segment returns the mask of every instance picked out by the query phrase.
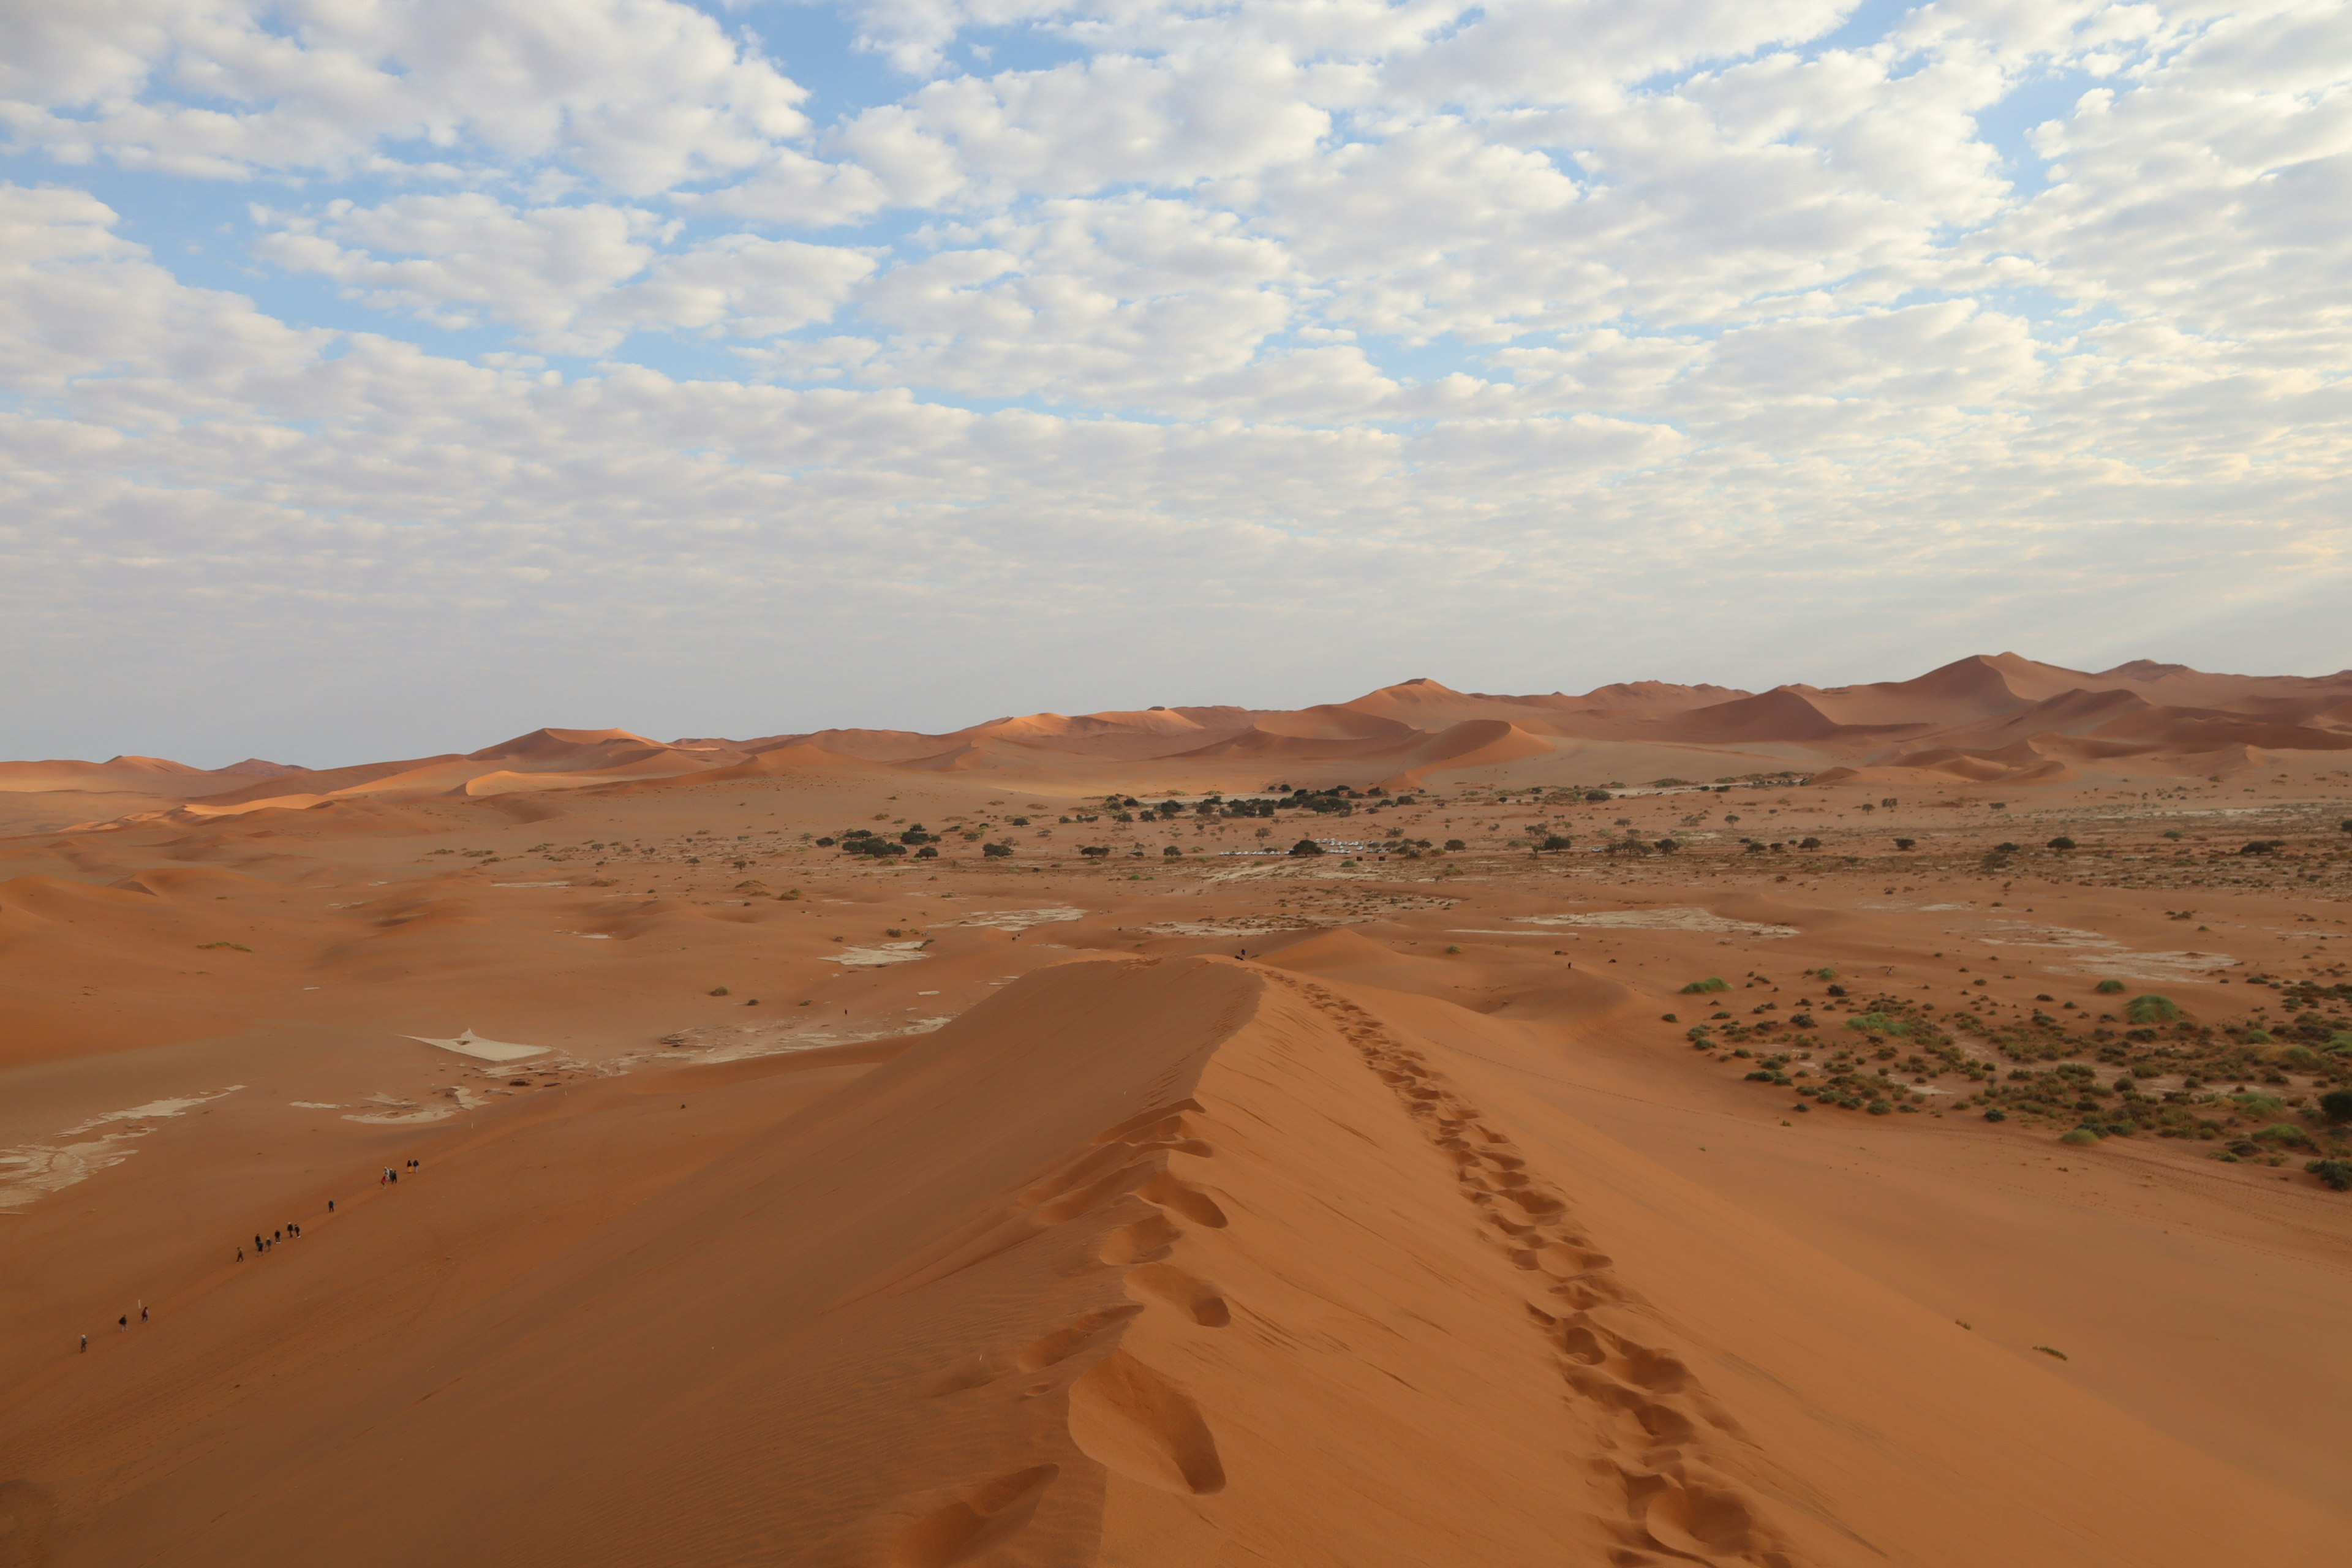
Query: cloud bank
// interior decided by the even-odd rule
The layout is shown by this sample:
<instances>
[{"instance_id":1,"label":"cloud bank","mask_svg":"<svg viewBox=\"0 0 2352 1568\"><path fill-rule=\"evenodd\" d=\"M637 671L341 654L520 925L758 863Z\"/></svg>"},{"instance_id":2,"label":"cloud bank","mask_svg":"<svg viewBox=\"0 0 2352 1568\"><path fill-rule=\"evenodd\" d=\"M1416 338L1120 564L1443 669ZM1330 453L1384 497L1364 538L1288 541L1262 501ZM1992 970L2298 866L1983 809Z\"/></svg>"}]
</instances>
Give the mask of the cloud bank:
<instances>
[{"instance_id":1,"label":"cloud bank","mask_svg":"<svg viewBox=\"0 0 2352 1568\"><path fill-rule=\"evenodd\" d=\"M1005 705L1320 699L1414 672L1512 689L1649 675L1743 680L1897 674L1995 644L2089 663L2143 652L2281 670L2342 665L2352 342L2352 23L2338 5L1626 0L1191 5L876 0L831 10L637 1L115 1L19 9L0 78L0 546L6 752L278 748L310 762L552 721L740 733L835 720L955 724Z\"/></svg>"}]
</instances>

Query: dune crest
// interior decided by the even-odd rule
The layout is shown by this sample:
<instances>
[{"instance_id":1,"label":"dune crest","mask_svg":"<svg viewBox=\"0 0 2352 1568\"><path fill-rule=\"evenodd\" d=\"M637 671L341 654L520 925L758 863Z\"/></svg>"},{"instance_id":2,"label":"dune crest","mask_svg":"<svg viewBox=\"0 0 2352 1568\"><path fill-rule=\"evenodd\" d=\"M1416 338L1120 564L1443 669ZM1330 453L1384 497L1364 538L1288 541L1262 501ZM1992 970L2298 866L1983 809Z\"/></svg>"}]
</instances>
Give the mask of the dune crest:
<instances>
[{"instance_id":1,"label":"dune crest","mask_svg":"<svg viewBox=\"0 0 2352 1568\"><path fill-rule=\"evenodd\" d=\"M1108 790L1134 763L1161 763L1167 786L1192 792L1256 790L1281 773L1291 784L1412 787L1474 773L1528 784L1661 777L1707 779L1790 773L1897 782L1907 773L2014 788L2072 782L2087 767L2177 773L2254 766L2269 754L2352 751L2352 670L2319 678L2220 676L2142 659L2094 675L2006 654L1967 657L1911 679L1829 688L1790 684L1762 692L1646 681L1608 684L1583 694L1511 696L1458 691L1425 676L1385 686L1349 700L1277 711L1214 705L1007 716L944 733L860 729L662 742L629 731L543 728L470 752L312 770L250 759L211 773L157 758L0 763L0 819L41 831L140 818L163 810L188 821L310 809L354 798L397 802L629 789L652 780L722 782L799 773L981 773L1036 787Z\"/></svg>"}]
</instances>

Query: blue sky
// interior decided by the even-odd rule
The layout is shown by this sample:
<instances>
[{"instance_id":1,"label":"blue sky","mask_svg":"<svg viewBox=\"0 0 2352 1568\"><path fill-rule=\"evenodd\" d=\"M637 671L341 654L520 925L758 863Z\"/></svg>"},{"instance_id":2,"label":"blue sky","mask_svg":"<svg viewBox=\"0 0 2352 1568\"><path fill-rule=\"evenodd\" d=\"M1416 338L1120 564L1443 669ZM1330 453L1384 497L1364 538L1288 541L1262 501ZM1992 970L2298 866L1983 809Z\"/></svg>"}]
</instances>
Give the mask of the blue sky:
<instances>
[{"instance_id":1,"label":"blue sky","mask_svg":"<svg viewBox=\"0 0 2352 1568\"><path fill-rule=\"evenodd\" d=\"M2346 289L2352 191L2352 28L2339 6L1707 0L1067 5L1009 0L686 5L677 0L425 0L354 9L320 1L125 0L36 13L0 67L0 538L1 752L335 759L471 745L546 721L740 735L846 721L946 727L1015 709L1324 700L1410 674L1513 691L1651 677L1744 684L1891 677L1998 647L2091 666L2142 655L2279 671L2344 665Z\"/></svg>"}]
</instances>

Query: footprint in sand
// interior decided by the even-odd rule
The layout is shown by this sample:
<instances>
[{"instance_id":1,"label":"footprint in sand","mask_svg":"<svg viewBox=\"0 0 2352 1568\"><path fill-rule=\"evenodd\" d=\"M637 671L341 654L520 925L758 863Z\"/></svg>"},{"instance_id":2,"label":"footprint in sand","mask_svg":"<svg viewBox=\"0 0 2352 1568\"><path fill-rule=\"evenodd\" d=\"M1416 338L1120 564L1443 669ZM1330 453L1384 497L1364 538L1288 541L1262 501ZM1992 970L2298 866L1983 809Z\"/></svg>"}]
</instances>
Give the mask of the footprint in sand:
<instances>
[{"instance_id":1,"label":"footprint in sand","mask_svg":"<svg viewBox=\"0 0 2352 1568\"><path fill-rule=\"evenodd\" d=\"M1181 1233L1162 1214L1155 1214L1111 1231L1099 1246L1097 1256L1102 1263L1118 1268L1165 1258Z\"/></svg>"},{"instance_id":2,"label":"footprint in sand","mask_svg":"<svg viewBox=\"0 0 2352 1568\"><path fill-rule=\"evenodd\" d=\"M895 1568L947 1568L971 1561L1003 1543L1026 1526L1060 1467L1045 1464L1014 1471L980 1485L959 1499L927 1514L900 1532L893 1545L890 1560Z\"/></svg>"},{"instance_id":3,"label":"footprint in sand","mask_svg":"<svg viewBox=\"0 0 2352 1568\"><path fill-rule=\"evenodd\" d=\"M1158 1206L1208 1228L1223 1228L1230 1223L1222 1208L1205 1193L1162 1170L1137 1189L1139 1195Z\"/></svg>"},{"instance_id":4,"label":"footprint in sand","mask_svg":"<svg viewBox=\"0 0 2352 1568\"><path fill-rule=\"evenodd\" d=\"M1215 1287L1172 1264L1154 1261L1131 1269L1123 1281L1131 1296L1169 1305L1195 1323L1206 1327L1224 1327L1231 1321L1230 1309L1223 1294Z\"/></svg>"},{"instance_id":5,"label":"footprint in sand","mask_svg":"<svg viewBox=\"0 0 2352 1568\"><path fill-rule=\"evenodd\" d=\"M1091 1311L1054 1329L1022 1349L1015 1357L1015 1363L1023 1372L1034 1373L1055 1364L1079 1351L1101 1334L1136 1316L1142 1309L1139 1304L1124 1304Z\"/></svg>"},{"instance_id":6,"label":"footprint in sand","mask_svg":"<svg viewBox=\"0 0 2352 1568\"><path fill-rule=\"evenodd\" d=\"M983 1352L974 1352L942 1369L919 1385L918 1392L921 1397L939 1398L982 1386L994 1380L1002 1369L994 1359Z\"/></svg>"},{"instance_id":7,"label":"footprint in sand","mask_svg":"<svg viewBox=\"0 0 2352 1568\"><path fill-rule=\"evenodd\" d=\"M1192 1397L1123 1350L1115 1350L1077 1379L1070 1390L1068 1422L1071 1437L1079 1450L1115 1473L1163 1490L1197 1496L1222 1490L1226 1479L1213 1438Z\"/></svg>"}]
</instances>

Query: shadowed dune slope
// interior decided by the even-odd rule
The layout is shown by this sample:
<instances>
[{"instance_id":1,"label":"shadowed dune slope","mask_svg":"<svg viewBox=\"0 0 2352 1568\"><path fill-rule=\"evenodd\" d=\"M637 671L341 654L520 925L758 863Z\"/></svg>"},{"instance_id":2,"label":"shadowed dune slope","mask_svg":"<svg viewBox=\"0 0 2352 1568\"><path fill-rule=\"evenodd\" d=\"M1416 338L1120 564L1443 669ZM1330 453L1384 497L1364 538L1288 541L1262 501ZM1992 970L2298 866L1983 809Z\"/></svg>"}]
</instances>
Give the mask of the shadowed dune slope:
<instances>
[{"instance_id":1,"label":"shadowed dune slope","mask_svg":"<svg viewBox=\"0 0 2352 1568\"><path fill-rule=\"evenodd\" d=\"M1746 1216L1508 1086L1506 1025L1297 973L1194 959L1080 961L1042 971L493 1289L417 1289L425 1260L499 1233L482 1221L542 1159L519 1114L452 1142L412 1184L369 1192L289 1255L217 1277L134 1343L42 1371L0 1421L16 1558L54 1563L948 1564L1905 1563L2163 1564L2325 1560L2326 1530L2301 1503L2186 1449Z\"/></svg>"}]
</instances>

